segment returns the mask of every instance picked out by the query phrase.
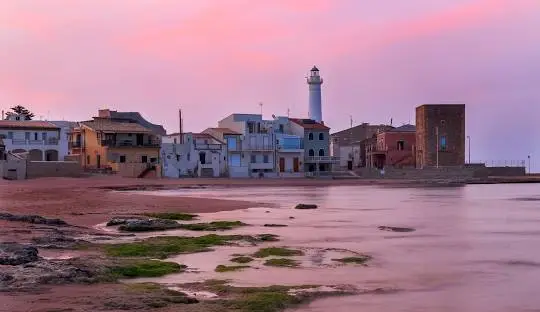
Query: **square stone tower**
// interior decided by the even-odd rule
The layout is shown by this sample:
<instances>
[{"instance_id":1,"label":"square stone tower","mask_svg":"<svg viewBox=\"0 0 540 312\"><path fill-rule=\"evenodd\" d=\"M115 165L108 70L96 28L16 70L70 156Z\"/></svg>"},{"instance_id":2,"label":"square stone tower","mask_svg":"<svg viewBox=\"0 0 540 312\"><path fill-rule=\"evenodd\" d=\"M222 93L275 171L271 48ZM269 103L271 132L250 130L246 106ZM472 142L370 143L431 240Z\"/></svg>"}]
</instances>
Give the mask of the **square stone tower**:
<instances>
[{"instance_id":1,"label":"square stone tower","mask_svg":"<svg viewBox=\"0 0 540 312\"><path fill-rule=\"evenodd\" d=\"M416 166L419 168L441 166L463 166L465 163L465 104L427 104L416 107Z\"/></svg>"}]
</instances>

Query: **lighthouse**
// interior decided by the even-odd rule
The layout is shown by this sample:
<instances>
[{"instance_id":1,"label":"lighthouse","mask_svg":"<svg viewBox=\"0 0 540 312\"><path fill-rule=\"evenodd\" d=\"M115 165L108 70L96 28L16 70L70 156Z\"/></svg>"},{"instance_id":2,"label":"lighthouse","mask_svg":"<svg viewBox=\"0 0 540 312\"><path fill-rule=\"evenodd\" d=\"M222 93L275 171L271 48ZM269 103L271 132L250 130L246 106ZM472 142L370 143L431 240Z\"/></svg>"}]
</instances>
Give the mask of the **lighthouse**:
<instances>
[{"instance_id":1,"label":"lighthouse","mask_svg":"<svg viewBox=\"0 0 540 312\"><path fill-rule=\"evenodd\" d=\"M306 79L309 86L309 118L318 122L322 122L322 107L321 90L321 86L324 80L320 77L318 68L315 65L310 72L310 76Z\"/></svg>"}]
</instances>

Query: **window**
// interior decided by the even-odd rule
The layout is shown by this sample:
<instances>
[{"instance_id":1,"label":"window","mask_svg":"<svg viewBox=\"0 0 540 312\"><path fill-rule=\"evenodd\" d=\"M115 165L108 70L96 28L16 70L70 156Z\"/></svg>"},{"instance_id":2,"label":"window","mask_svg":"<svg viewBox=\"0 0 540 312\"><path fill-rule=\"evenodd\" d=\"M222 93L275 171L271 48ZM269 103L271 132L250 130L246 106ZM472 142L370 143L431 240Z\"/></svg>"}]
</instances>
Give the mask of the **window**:
<instances>
[{"instance_id":1,"label":"window","mask_svg":"<svg viewBox=\"0 0 540 312\"><path fill-rule=\"evenodd\" d=\"M48 133L44 132L42 134L42 140L45 141L47 140L47 134Z\"/></svg>"},{"instance_id":2,"label":"window","mask_svg":"<svg viewBox=\"0 0 540 312\"><path fill-rule=\"evenodd\" d=\"M144 155L142 156L141 157L141 162L143 163L147 163L148 161L148 156Z\"/></svg>"},{"instance_id":3,"label":"window","mask_svg":"<svg viewBox=\"0 0 540 312\"><path fill-rule=\"evenodd\" d=\"M312 149L310 149L308 153L309 157L314 157L315 155L314 150Z\"/></svg>"},{"instance_id":4,"label":"window","mask_svg":"<svg viewBox=\"0 0 540 312\"><path fill-rule=\"evenodd\" d=\"M228 149L231 150L236 150L237 143L237 139L235 138L228 138L227 141Z\"/></svg>"},{"instance_id":5,"label":"window","mask_svg":"<svg viewBox=\"0 0 540 312\"><path fill-rule=\"evenodd\" d=\"M314 133L309 133L308 138L309 140L313 140L314 139L313 134Z\"/></svg>"},{"instance_id":6,"label":"window","mask_svg":"<svg viewBox=\"0 0 540 312\"><path fill-rule=\"evenodd\" d=\"M36 131L34 134L34 140L37 141L38 139L38 134Z\"/></svg>"},{"instance_id":7,"label":"window","mask_svg":"<svg viewBox=\"0 0 540 312\"><path fill-rule=\"evenodd\" d=\"M8 139L12 140L13 138L13 132L8 132Z\"/></svg>"},{"instance_id":8,"label":"window","mask_svg":"<svg viewBox=\"0 0 540 312\"><path fill-rule=\"evenodd\" d=\"M256 163L257 162L256 159L256 155L251 155L250 160L251 163Z\"/></svg>"},{"instance_id":9,"label":"window","mask_svg":"<svg viewBox=\"0 0 540 312\"><path fill-rule=\"evenodd\" d=\"M400 141L397 141L397 150L400 151L404 150L405 144L406 143L402 140L398 140Z\"/></svg>"},{"instance_id":10,"label":"window","mask_svg":"<svg viewBox=\"0 0 540 312\"><path fill-rule=\"evenodd\" d=\"M179 162L181 158L181 156L180 155L176 155L176 159L178 163Z\"/></svg>"},{"instance_id":11,"label":"window","mask_svg":"<svg viewBox=\"0 0 540 312\"><path fill-rule=\"evenodd\" d=\"M325 152L324 149L320 149L319 152L319 156L325 156Z\"/></svg>"},{"instance_id":12,"label":"window","mask_svg":"<svg viewBox=\"0 0 540 312\"><path fill-rule=\"evenodd\" d=\"M279 126L279 132L282 133L284 132L284 126L285 125L281 124Z\"/></svg>"},{"instance_id":13,"label":"window","mask_svg":"<svg viewBox=\"0 0 540 312\"><path fill-rule=\"evenodd\" d=\"M30 132L26 132L25 135L25 140L30 140Z\"/></svg>"},{"instance_id":14,"label":"window","mask_svg":"<svg viewBox=\"0 0 540 312\"><path fill-rule=\"evenodd\" d=\"M446 151L447 149L447 140L446 136L441 136L440 139L440 151Z\"/></svg>"},{"instance_id":15,"label":"window","mask_svg":"<svg viewBox=\"0 0 540 312\"><path fill-rule=\"evenodd\" d=\"M90 157L91 156L87 155L86 162L87 165L90 164Z\"/></svg>"},{"instance_id":16,"label":"window","mask_svg":"<svg viewBox=\"0 0 540 312\"><path fill-rule=\"evenodd\" d=\"M263 158L263 162L265 163L269 163L269 156L268 155L264 155Z\"/></svg>"},{"instance_id":17,"label":"window","mask_svg":"<svg viewBox=\"0 0 540 312\"><path fill-rule=\"evenodd\" d=\"M125 155L121 155L119 159L120 164L121 163L125 163L126 161L126 156Z\"/></svg>"},{"instance_id":18,"label":"window","mask_svg":"<svg viewBox=\"0 0 540 312\"><path fill-rule=\"evenodd\" d=\"M324 134L323 133L319 133L319 140L322 140L320 141L324 140Z\"/></svg>"},{"instance_id":19,"label":"window","mask_svg":"<svg viewBox=\"0 0 540 312\"><path fill-rule=\"evenodd\" d=\"M151 158L150 157L150 162L153 164L157 163L157 158L153 158L155 157Z\"/></svg>"},{"instance_id":20,"label":"window","mask_svg":"<svg viewBox=\"0 0 540 312\"><path fill-rule=\"evenodd\" d=\"M132 133L128 133L128 137L131 137L132 135Z\"/></svg>"}]
</instances>

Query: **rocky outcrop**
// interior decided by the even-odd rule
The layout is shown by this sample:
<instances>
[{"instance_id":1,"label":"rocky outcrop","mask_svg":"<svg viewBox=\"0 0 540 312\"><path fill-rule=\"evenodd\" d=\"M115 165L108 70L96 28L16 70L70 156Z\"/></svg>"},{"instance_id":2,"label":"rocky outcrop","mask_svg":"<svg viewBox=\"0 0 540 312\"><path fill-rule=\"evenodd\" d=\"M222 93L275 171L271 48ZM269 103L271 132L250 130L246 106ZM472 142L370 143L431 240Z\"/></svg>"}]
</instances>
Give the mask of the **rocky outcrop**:
<instances>
[{"instance_id":1,"label":"rocky outcrop","mask_svg":"<svg viewBox=\"0 0 540 312\"><path fill-rule=\"evenodd\" d=\"M145 218L133 217L116 217L107 222L106 226L114 226L123 225L127 223L144 219Z\"/></svg>"},{"instance_id":2,"label":"rocky outcrop","mask_svg":"<svg viewBox=\"0 0 540 312\"><path fill-rule=\"evenodd\" d=\"M86 241L79 240L69 237L62 235L51 234L46 236L37 237L33 237L32 240L36 247L48 249L59 249L72 248L78 243L83 243Z\"/></svg>"},{"instance_id":3,"label":"rocky outcrop","mask_svg":"<svg viewBox=\"0 0 540 312\"><path fill-rule=\"evenodd\" d=\"M37 248L31 246L27 246L16 243L0 243L0 265L10 265L14 266L34 262L39 260L38 252Z\"/></svg>"},{"instance_id":4,"label":"rocky outcrop","mask_svg":"<svg viewBox=\"0 0 540 312\"><path fill-rule=\"evenodd\" d=\"M302 204L302 203L297 205L296 204L295 209L317 209L318 207L317 205L313 204Z\"/></svg>"},{"instance_id":5,"label":"rocky outcrop","mask_svg":"<svg viewBox=\"0 0 540 312\"><path fill-rule=\"evenodd\" d=\"M385 226L379 226L378 229L383 231L398 232L412 232L416 230L412 228L401 227Z\"/></svg>"},{"instance_id":6,"label":"rocky outcrop","mask_svg":"<svg viewBox=\"0 0 540 312\"><path fill-rule=\"evenodd\" d=\"M118 228L122 231L133 232L161 231L165 230L176 229L181 228L181 224L173 220L159 219L148 219L142 220L128 220Z\"/></svg>"},{"instance_id":7,"label":"rocky outcrop","mask_svg":"<svg viewBox=\"0 0 540 312\"><path fill-rule=\"evenodd\" d=\"M66 222L60 219L53 218L51 219L36 215L16 215L8 213L0 213L0 220L19 222L23 222L35 224L40 224L58 226L64 226L68 225Z\"/></svg>"}]
</instances>

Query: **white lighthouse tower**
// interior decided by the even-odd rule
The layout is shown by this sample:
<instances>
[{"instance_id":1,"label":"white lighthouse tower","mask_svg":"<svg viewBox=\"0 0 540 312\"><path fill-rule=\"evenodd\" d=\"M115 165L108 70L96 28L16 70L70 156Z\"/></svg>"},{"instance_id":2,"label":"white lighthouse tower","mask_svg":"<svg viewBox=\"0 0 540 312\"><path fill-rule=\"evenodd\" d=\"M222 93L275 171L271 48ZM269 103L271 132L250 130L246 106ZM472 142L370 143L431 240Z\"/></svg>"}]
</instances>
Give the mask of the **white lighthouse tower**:
<instances>
[{"instance_id":1,"label":"white lighthouse tower","mask_svg":"<svg viewBox=\"0 0 540 312\"><path fill-rule=\"evenodd\" d=\"M309 86L309 118L318 122L322 122L322 107L321 90L321 86L324 80L320 77L318 68L315 65L310 72L310 76L306 79Z\"/></svg>"}]
</instances>

